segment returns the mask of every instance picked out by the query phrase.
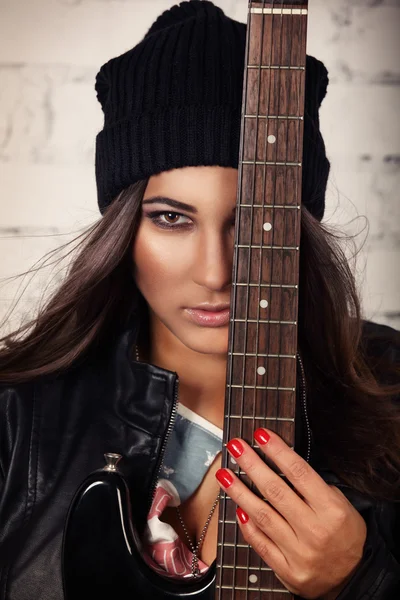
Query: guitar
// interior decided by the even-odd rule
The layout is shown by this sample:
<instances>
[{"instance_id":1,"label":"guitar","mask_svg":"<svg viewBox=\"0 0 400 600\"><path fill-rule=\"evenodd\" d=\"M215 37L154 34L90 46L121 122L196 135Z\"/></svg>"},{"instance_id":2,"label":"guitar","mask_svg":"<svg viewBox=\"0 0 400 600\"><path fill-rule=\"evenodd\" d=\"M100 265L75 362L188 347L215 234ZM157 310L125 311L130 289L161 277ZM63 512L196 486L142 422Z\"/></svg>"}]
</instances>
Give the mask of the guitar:
<instances>
[{"instance_id":1,"label":"guitar","mask_svg":"<svg viewBox=\"0 0 400 600\"><path fill-rule=\"evenodd\" d=\"M294 446L296 393L298 298L301 194L308 1L249 2L243 91L236 222L225 405L224 443L235 436L251 440L254 429L265 426L276 431L289 446ZM293 596L242 537L236 521L235 505L225 493L220 494L217 559L204 575L189 581L161 577L144 560L139 536L132 521L130 509L136 490L129 489L117 465L119 455L106 455L108 463L104 469L91 473L78 490L70 507L64 533L62 562L64 591L67 600L111 599L126 600L162 600L184 598L199 600L291 600ZM223 449L222 466L228 466L229 454ZM255 488L245 474L240 473L241 479L251 488ZM229 465L237 473L237 466Z\"/></svg>"}]
</instances>

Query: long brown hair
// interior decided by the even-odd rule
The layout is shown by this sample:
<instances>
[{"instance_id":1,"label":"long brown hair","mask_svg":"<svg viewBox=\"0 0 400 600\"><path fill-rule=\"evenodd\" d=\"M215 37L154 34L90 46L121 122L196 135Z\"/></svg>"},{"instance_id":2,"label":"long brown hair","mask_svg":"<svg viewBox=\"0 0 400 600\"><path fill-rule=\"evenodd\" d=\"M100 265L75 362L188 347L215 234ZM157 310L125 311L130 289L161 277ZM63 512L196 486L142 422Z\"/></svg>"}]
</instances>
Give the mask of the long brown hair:
<instances>
[{"instance_id":1,"label":"long brown hair","mask_svg":"<svg viewBox=\"0 0 400 600\"><path fill-rule=\"evenodd\" d=\"M354 278L342 247L342 237L314 219L304 207L302 213L299 301L299 346L304 363L310 398L310 420L316 444L332 471L355 488L376 497L399 500L400 446L400 408L394 397L400 393L399 376L382 360L387 342L366 347L359 299ZM68 369L110 341L136 309L138 319L145 307L132 275L132 247L141 217L141 204L148 181L141 181L125 189L106 210L102 218L85 233L66 245L76 243L77 256L73 258L63 282L34 318L0 340L0 382L14 384Z\"/></svg>"}]
</instances>

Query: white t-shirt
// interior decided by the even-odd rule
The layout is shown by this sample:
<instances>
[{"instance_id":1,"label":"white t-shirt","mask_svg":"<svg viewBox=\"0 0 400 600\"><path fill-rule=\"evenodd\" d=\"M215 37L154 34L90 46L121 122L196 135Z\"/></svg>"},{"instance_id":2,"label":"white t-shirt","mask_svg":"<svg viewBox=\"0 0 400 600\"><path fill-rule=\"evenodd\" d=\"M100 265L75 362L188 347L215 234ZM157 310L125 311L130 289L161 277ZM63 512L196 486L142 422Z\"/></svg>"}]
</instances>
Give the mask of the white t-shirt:
<instances>
[{"instance_id":1,"label":"white t-shirt","mask_svg":"<svg viewBox=\"0 0 400 600\"><path fill-rule=\"evenodd\" d=\"M222 448L223 431L182 404L179 403L174 427L169 437L152 505L148 514L143 540L145 552L145 559L158 573L176 578L192 577L192 553L187 546L186 541L181 540L172 526L160 520L160 516L167 506L178 506L191 496L199 486L213 461ZM199 559L199 567L201 574L208 570L208 566Z\"/></svg>"}]
</instances>

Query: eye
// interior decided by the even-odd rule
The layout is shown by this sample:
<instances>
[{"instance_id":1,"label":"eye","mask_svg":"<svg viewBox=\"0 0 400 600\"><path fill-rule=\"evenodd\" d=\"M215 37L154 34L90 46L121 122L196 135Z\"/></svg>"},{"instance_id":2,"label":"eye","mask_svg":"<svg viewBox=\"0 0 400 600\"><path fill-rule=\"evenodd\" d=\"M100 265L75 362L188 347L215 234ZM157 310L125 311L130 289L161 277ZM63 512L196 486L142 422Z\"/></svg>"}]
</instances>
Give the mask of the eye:
<instances>
[{"instance_id":1,"label":"eye","mask_svg":"<svg viewBox=\"0 0 400 600\"><path fill-rule=\"evenodd\" d=\"M177 223L180 217L180 215L176 213L165 213L162 215L169 224L173 224Z\"/></svg>"},{"instance_id":2,"label":"eye","mask_svg":"<svg viewBox=\"0 0 400 600\"><path fill-rule=\"evenodd\" d=\"M186 216L176 212L168 211L157 211L146 214L151 220L154 224L161 228L168 229L173 229L184 228L191 225L191 220Z\"/></svg>"}]
</instances>

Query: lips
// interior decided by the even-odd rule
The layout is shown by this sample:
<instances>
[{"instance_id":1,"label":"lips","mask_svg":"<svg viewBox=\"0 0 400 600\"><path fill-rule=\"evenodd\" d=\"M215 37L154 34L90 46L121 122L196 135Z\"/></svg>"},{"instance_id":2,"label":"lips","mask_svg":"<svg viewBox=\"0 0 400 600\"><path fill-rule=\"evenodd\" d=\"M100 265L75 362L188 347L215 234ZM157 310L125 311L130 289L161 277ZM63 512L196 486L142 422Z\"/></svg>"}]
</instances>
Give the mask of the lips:
<instances>
[{"instance_id":1,"label":"lips","mask_svg":"<svg viewBox=\"0 0 400 600\"><path fill-rule=\"evenodd\" d=\"M227 325L229 322L230 315L230 311L229 307L222 310L207 310L196 308L186 308L185 312L192 321L201 326L210 327L221 327Z\"/></svg>"}]
</instances>

